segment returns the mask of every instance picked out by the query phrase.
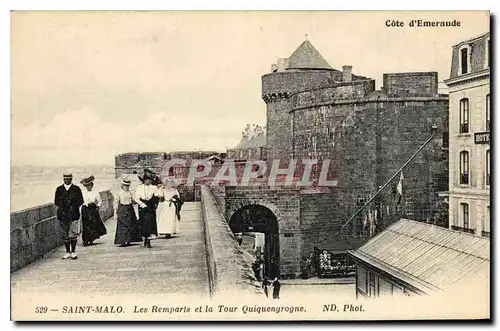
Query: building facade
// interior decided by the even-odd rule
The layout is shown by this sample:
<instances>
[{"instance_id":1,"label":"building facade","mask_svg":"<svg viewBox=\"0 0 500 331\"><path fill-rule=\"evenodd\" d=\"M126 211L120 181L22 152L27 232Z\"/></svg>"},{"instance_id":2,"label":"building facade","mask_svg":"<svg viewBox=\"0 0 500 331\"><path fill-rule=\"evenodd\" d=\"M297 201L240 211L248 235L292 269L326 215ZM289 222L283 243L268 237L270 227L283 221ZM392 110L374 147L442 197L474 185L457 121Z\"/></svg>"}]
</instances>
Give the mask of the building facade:
<instances>
[{"instance_id":1,"label":"building facade","mask_svg":"<svg viewBox=\"0 0 500 331\"><path fill-rule=\"evenodd\" d=\"M486 33L480 36L461 42L453 46L450 78L444 82L449 86L449 121L450 125L449 150L449 190L448 194L449 204L449 228L472 233L476 235L490 237L490 188L491 182L490 149L491 111L490 98L490 34Z\"/></svg>"}]
</instances>

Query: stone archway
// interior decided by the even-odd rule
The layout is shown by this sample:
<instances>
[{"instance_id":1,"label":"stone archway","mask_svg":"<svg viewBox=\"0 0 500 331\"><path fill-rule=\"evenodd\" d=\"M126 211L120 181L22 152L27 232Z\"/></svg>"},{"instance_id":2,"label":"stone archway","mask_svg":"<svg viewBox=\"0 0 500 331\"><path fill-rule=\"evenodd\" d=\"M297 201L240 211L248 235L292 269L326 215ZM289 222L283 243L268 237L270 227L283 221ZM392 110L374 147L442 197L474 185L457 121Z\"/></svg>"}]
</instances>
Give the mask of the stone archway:
<instances>
[{"instance_id":1,"label":"stone archway","mask_svg":"<svg viewBox=\"0 0 500 331\"><path fill-rule=\"evenodd\" d=\"M256 204L249 204L241 207L234 212L230 218L229 225L233 233L258 232L264 234L265 241L264 246L264 276L270 278L278 277L280 274L280 244L278 220L275 214L268 208L262 205Z\"/></svg>"}]
</instances>

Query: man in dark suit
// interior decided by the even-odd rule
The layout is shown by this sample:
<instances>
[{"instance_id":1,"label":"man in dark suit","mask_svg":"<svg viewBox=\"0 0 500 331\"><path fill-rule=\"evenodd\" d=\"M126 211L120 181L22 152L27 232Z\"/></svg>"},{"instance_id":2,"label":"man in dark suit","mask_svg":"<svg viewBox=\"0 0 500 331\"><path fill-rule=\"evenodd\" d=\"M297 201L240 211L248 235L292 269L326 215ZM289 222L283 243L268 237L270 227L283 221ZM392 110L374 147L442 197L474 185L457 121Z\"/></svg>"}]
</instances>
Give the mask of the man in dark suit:
<instances>
[{"instance_id":1,"label":"man in dark suit","mask_svg":"<svg viewBox=\"0 0 500 331\"><path fill-rule=\"evenodd\" d=\"M54 203L58 208L57 211L57 216L60 225L62 238L66 249L66 253L63 257L63 259L78 259L75 251L78 237L80 233L80 208L84 203L82 192L80 188L72 183L72 174L64 174L63 176L64 184L56 188Z\"/></svg>"}]
</instances>

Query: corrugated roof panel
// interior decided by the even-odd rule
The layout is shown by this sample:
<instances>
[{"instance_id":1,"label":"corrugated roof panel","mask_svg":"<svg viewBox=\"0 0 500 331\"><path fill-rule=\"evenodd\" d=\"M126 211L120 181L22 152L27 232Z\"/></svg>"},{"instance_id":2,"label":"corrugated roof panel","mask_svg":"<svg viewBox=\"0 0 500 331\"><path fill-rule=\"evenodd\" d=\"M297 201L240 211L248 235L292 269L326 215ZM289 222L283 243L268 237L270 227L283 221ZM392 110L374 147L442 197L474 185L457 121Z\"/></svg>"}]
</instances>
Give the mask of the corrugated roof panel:
<instances>
[{"instance_id":1,"label":"corrugated roof panel","mask_svg":"<svg viewBox=\"0 0 500 331\"><path fill-rule=\"evenodd\" d=\"M401 222L407 220L403 219L399 222L396 222L391 225L391 226L386 229L389 230L397 232L400 232L400 229L405 228L403 227L408 226L407 223L408 222Z\"/></svg>"},{"instance_id":2,"label":"corrugated roof panel","mask_svg":"<svg viewBox=\"0 0 500 331\"><path fill-rule=\"evenodd\" d=\"M415 276L423 279L428 280L429 275L433 274L437 274L444 273L447 264L454 259L461 255L461 253L455 250L452 250L445 247L440 247L440 250L434 258L433 265L426 270L422 270L422 273Z\"/></svg>"},{"instance_id":3,"label":"corrugated roof panel","mask_svg":"<svg viewBox=\"0 0 500 331\"><path fill-rule=\"evenodd\" d=\"M454 278L459 279L464 277L470 265L474 266L480 264L482 260L474 256L470 255L461 254L455 259L454 263L447 264L445 269L445 273L440 275L432 274L434 275L429 275L428 279L439 286L443 286L448 283L452 282Z\"/></svg>"},{"instance_id":4,"label":"corrugated roof panel","mask_svg":"<svg viewBox=\"0 0 500 331\"><path fill-rule=\"evenodd\" d=\"M412 236L416 233L422 230L422 228L423 228L421 223L412 221L406 221L406 224L399 229L398 228L398 232L406 234Z\"/></svg>"},{"instance_id":5,"label":"corrugated roof panel","mask_svg":"<svg viewBox=\"0 0 500 331\"><path fill-rule=\"evenodd\" d=\"M405 244L398 253L398 257L395 261L393 265L398 268L404 269L404 268L409 262L413 261L418 254L421 247L422 242L416 240L412 237L406 237L410 240L406 240Z\"/></svg>"},{"instance_id":6,"label":"corrugated roof panel","mask_svg":"<svg viewBox=\"0 0 500 331\"><path fill-rule=\"evenodd\" d=\"M398 263L404 256L403 252L408 249L408 244L413 238L406 236L403 237L399 236L399 237L395 235L395 240L394 240L385 254L380 254L380 258L387 260L387 263L393 265ZM380 248L383 250L383 247Z\"/></svg>"},{"instance_id":7,"label":"corrugated roof panel","mask_svg":"<svg viewBox=\"0 0 500 331\"><path fill-rule=\"evenodd\" d=\"M389 246L385 245L381 245L380 243L377 243L378 247L378 251L380 252L377 256L382 259L388 258L396 253L396 257L403 254L403 253L407 253L412 248L407 245L414 239L412 237L405 235L401 235L401 233L390 231L386 232L391 236L391 242ZM373 251L370 251L368 253L372 255Z\"/></svg>"},{"instance_id":8,"label":"corrugated roof panel","mask_svg":"<svg viewBox=\"0 0 500 331\"><path fill-rule=\"evenodd\" d=\"M478 271L476 268L484 261L473 256L467 256L460 264L456 265L446 276L436 280L432 282L435 283L439 286L444 287L454 283L464 278L467 274L473 270Z\"/></svg>"},{"instance_id":9,"label":"corrugated roof panel","mask_svg":"<svg viewBox=\"0 0 500 331\"><path fill-rule=\"evenodd\" d=\"M396 234L391 231L386 231L388 232L383 232L379 234L376 238L378 240L374 240L361 250L373 256L377 256L378 257L382 255L383 253L387 252L386 243L391 242L395 239L396 239Z\"/></svg>"},{"instance_id":10,"label":"corrugated roof panel","mask_svg":"<svg viewBox=\"0 0 500 331\"><path fill-rule=\"evenodd\" d=\"M411 268L412 263L413 264L419 264L420 262L420 257L424 254L434 246L432 244L414 239L412 245L414 248L397 267L401 269L406 271Z\"/></svg>"},{"instance_id":11,"label":"corrugated roof panel","mask_svg":"<svg viewBox=\"0 0 500 331\"><path fill-rule=\"evenodd\" d=\"M487 268L489 271L489 261L484 260L479 258L475 258L472 262L464 266L464 268L460 275L457 274L455 278L451 277L448 281L449 284L453 284L459 281L464 278L477 277L475 276L483 272L483 270L481 269Z\"/></svg>"},{"instance_id":12,"label":"corrugated roof panel","mask_svg":"<svg viewBox=\"0 0 500 331\"><path fill-rule=\"evenodd\" d=\"M459 252L455 250L451 250L457 252L453 259L448 261L447 263L443 264L442 270L433 274L429 274L427 277L430 281L439 277L444 278L448 278L454 274L461 274L463 270L463 265L468 262L472 261L476 257Z\"/></svg>"},{"instance_id":13,"label":"corrugated roof panel","mask_svg":"<svg viewBox=\"0 0 500 331\"><path fill-rule=\"evenodd\" d=\"M490 245L490 241L485 241L484 244L475 251L474 254L481 258L489 260L490 258L490 252L491 248Z\"/></svg>"},{"instance_id":14,"label":"corrugated roof panel","mask_svg":"<svg viewBox=\"0 0 500 331\"><path fill-rule=\"evenodd\" d=\"M428 249L422 252L416 259L406 266L405 270L411 274L416 275L420 275L423 271L428 269L428 268L433 266L437 263L438 259L435 258L445 250L442 247L430 244L428 244Z\"/></svg>"},{"instance_id":15,"label":"corrugated roof panel","mask_svg":"<svg viewBox=\"0 0 500 331\"><path fill-rule=\"evenodd\" d=\"M486 266L489 270L489 253L490 239L410 220L402 219L372 239L357 250L380 261L382 266L387 265L392 266L385 271L391 273L393 268L399 271L399 277L409 277L408 281L413 277L438 287L443 288L465 277L476 277L476 274L483 274L487 272L483 270Z\"/></svg>"},{"instance_id":16,"label":"corrugated roof panel","mask_svg":"<svg viewBox=\"0 0 500 331\"><path fill-rule=\"evenodd\" d=\"M477 242L480 238L476 237L477 236L468 235L464 233L462 233L458 242L451 243L448 245L450 248L458 250L467 253L469 253L471 250L470 246Z\"/></svg>"}]
</instances>

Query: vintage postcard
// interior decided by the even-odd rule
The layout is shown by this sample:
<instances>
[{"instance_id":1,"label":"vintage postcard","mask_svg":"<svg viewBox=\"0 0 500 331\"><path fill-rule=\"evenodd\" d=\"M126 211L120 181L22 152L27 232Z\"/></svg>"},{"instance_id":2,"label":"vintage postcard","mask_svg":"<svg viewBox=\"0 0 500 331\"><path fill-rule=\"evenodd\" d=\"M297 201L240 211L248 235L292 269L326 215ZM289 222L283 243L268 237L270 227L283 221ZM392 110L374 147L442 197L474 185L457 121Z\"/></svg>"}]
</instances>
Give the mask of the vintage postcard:
<instances>
[{"instance_id":1,"label":"vintage postcard","mask_svg":"<svg viewBox=\"0 0 500 331\"><path fill-rule=\"evenodd\" d=\"M490 319L490 123L490 66L491 62L490 11L476 11L96 11L11 11L11 203L10 226L11 320L18 321L150 320L161 321L409 320Z\"/></svg>"}]
</instances>

